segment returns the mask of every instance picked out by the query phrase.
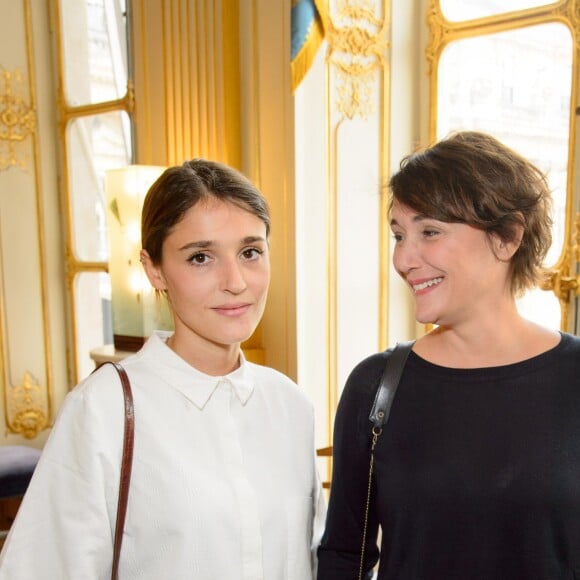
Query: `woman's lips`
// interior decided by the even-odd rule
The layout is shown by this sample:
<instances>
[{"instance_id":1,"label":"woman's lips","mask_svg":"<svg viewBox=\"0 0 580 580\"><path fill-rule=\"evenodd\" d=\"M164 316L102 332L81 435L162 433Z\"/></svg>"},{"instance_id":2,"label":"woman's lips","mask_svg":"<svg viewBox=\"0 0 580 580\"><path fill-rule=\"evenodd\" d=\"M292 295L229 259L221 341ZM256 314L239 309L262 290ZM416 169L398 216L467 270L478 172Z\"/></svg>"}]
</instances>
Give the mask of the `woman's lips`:
<instances>
[{"instance_id":1,"label":"woman's lips","mask_svg":"<svg viewBox=\"0 0 580 580\"><path fill-rule=\"evenodd\" d=\"M245 303L243 304L239 304L225 305L214 307L213 310L222 315L230 317L234 317L239 316L247 312L251 304Z\"/></svg>"}]
</instances>

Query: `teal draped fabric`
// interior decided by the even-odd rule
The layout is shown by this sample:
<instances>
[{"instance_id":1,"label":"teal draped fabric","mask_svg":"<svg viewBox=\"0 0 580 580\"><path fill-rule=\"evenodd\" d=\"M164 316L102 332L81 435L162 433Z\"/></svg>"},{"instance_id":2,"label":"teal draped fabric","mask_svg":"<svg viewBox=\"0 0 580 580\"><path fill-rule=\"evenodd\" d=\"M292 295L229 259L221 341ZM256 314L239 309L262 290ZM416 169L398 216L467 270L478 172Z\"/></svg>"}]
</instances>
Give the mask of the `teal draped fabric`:
<instances>
[{"instance_id":1,"label":"teal draped fabric","mask_svg":"<svg viewBox=\"0 0 580 580\"><path fill-rule=\"evenodd\" d=\"M292 75L292 87L294 91L310 67L315 54L323 39L324 34L322 20L317 8L315 0L293 0L291 12L291 53Z\"/></svg>"}]
</instances>

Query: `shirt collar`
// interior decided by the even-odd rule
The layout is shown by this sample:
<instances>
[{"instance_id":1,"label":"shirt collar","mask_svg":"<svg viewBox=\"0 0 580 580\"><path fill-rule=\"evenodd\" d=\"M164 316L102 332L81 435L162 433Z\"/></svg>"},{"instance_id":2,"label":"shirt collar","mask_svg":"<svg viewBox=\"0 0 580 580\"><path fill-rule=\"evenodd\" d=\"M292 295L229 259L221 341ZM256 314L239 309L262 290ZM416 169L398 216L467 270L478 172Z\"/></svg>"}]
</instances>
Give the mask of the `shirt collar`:
<instances>
[{"instance_id":1,"label":"shirt collar","mask_svg":"<svg viewBox=\"0 0 580 580\"><path fill-rule=\"evenodd\" d=\"M212 376L199 371L188 363L167 346L166 341L172 333L165 331L155 331L146 342L139 353L151 362L151 371L180 392L189 400L200 409L204 408L221 382L229 384L243 407L250 398L254 389L254 383L251 377L251 370L243 354L240 355L240 366L232 372L223 376Z\"/></svg>"}]
</instances>

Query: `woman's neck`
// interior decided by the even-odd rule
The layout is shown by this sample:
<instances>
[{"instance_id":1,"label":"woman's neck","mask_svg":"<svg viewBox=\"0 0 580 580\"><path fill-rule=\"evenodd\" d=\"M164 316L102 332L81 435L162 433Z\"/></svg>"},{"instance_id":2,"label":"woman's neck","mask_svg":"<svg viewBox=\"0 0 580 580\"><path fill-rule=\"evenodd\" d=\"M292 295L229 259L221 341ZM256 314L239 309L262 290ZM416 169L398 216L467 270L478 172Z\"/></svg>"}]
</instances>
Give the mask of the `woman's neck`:
<instances>
[{"instance_id":1,"label":"woman's neck","mask_svg":"<svg viewBox=\"0 0 580 580\"><path fill-rule=\"evenodd\" d=\"M483 323L476 328L467 331L463 328L441 326L436 328L417 341L414 350L422 358L439 365L454 368L479 368L508 365L523 361L543 353L557 345L560 340L559 333L542 327L519 316L509 321L491 321L491 324Z\"/></svg>"},{"instance_id":2,"label":"woman's neck","mask_svg":"<svg viewBox=\"0 0 580 580\"><path fill-rule=\"evenodd\" d=\"M188 340L184 340L175 332L167 341L166 345L189 364L199 371L211 376L223 376L228 374L239 368L241 351L239 343L231 345L222 345L203 340L193 341L188 336Z\"/></svg>"}]
</instances>

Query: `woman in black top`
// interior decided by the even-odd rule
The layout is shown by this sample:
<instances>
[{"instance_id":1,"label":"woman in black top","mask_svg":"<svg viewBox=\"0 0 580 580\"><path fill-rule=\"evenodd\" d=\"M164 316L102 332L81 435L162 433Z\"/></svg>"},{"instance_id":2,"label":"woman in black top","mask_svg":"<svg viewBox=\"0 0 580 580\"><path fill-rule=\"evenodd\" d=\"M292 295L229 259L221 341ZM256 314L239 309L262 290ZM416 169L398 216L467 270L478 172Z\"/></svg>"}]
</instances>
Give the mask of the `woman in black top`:
<instances>
[{"instance_id":1,"label":"woman in black top","mask_svg":"<svg viewBox=\"0 0 580 580\"><path fill-rule=\"evenodd\" d=\"M550 194L544 177L536 167L489 135L462 131L404 159L399 172L391 178L391 227L395 238L394 265L414 295L417 321L437 325L433 330L416 341L407 361L387 424L376 448L363 577L369 579L378 560L378 580L580 580L580 337L548 330L519 316L514 298L537 282L545 255L551 243ZM326 531L319 549L319 580L351 580L358 577L368 479L371 427L368 417L389 350L363 360L349 376L337 412L334 437L334 469ZM376 546L380 527L380 549Z\"/></svg>"}]
</instances>

